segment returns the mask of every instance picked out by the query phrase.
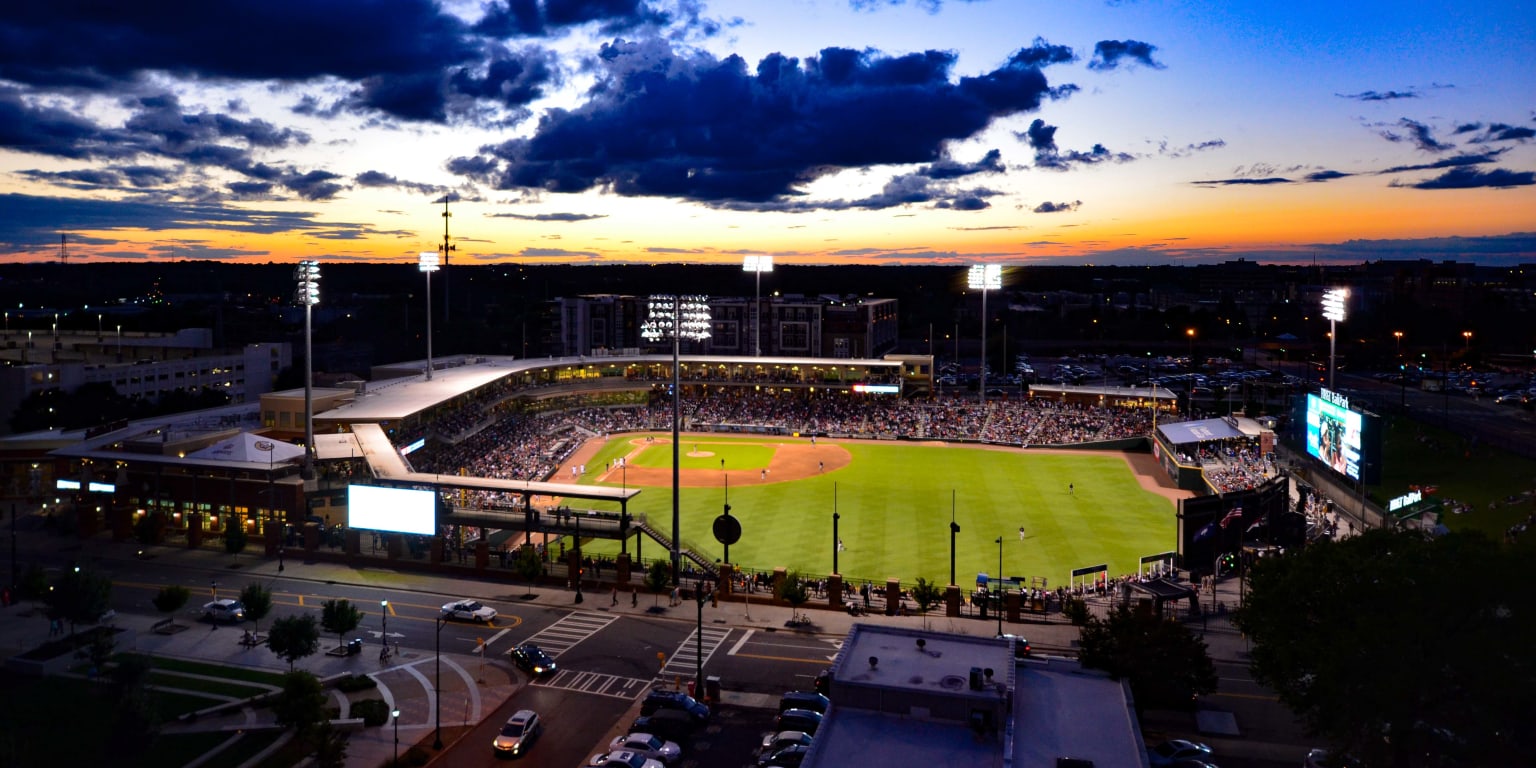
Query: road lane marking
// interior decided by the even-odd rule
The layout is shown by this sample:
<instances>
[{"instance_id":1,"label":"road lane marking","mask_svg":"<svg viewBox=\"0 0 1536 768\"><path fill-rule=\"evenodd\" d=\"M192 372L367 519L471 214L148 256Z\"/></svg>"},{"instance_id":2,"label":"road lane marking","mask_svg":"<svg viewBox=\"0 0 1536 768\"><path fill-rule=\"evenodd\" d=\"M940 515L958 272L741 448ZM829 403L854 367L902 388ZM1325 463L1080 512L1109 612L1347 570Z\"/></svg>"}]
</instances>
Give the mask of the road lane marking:
<instances>
[{"instance_id":1,"label":"road lane marking","mask_svg":"<svg viewBox=\"0 0 1536 768\"><path fill-rule=\"evenodd\" d=\"M735 656L745 644L746 644L756 631L755 629L748 629L737 643L728 651L727 655L731 656Z\"/></svg>"}]
</instances>

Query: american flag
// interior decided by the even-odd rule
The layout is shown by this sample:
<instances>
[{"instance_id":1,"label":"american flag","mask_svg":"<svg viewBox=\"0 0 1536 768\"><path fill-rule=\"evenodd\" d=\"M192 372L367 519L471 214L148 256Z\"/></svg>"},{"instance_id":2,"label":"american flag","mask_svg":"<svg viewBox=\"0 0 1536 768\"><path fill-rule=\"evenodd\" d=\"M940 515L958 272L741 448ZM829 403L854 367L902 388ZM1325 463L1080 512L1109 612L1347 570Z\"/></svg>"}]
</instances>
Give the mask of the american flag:
<instances>
[{"instance_id":1,"label":"american flag","mask_svg":"<svg viewBox=\"0 0 1536 768\"><path fill-rule=\"evenodd\" d=\"M1228 512L1221 520L1220 525L1221 529L1226 529L1232 522L1240 522L1243 516L1242 507L1237 507Z\"/></svg>"}]
</instances>

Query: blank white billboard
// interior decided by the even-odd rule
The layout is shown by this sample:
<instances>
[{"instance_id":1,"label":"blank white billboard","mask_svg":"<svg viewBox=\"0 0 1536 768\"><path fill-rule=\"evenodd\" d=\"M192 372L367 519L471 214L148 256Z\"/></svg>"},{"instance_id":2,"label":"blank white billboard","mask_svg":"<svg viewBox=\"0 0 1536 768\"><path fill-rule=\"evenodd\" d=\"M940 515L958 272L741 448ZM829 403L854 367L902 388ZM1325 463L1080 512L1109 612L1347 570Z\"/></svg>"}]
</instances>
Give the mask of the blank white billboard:
<instances>
[{"instance_id":1,"label":"blank white billboard","mask_svg":"<svg viewBox=\"0 0 1536 768\"><path fill-rule=\"evenodd\" d=\"M378 487L353 484L348 488L349 526L353 528L425 535L436 534L436 495L433 491Z\"/></svg>"}]
</instances>

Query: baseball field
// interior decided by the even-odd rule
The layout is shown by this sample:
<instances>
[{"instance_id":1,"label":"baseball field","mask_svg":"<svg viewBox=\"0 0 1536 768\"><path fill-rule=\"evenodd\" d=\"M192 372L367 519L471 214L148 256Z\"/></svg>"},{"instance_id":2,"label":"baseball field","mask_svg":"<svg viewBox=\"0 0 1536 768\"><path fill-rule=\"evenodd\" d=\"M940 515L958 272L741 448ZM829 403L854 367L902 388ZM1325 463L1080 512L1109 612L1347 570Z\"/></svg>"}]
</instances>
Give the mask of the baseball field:
<instances>
[{"instance_id":1,"label":"baseball field","mask_svg":"<svg viewBox=\"0 0 1536 768\"><path fill-rule=\"evenodd\" d=\"M838 514L838 567L847 579L880 581L892 576L908 584L920 576L942 584L949 580L950 517L961 527L955 542L957 583L973 583L978 572L997 576L1001 538L1002 570L1007 577L1046 577L1051 587L1067 583L1071 569L1106 564L1110 576L1136 572L1141 557L1175 549L1175 490L1160 486L1150 457L1114 452L1059 451L925 443L684 434L679 442L680 524L684 546L715 560L723 555L710 530L727 499L743 530L740 542L730 548L730 559L747 569L766 570L782 566L813 578L831 573L834 550L833 515ZM580 482L644 488L628 507L665 534L671 532L671 435L640 433L590 441L561 468L586 465ZM583 544L593 555L617 553L617 541L588 541ZM647 561L667 556L653 540L643 541L641 554Z\"/></svg>"}]
</instances>

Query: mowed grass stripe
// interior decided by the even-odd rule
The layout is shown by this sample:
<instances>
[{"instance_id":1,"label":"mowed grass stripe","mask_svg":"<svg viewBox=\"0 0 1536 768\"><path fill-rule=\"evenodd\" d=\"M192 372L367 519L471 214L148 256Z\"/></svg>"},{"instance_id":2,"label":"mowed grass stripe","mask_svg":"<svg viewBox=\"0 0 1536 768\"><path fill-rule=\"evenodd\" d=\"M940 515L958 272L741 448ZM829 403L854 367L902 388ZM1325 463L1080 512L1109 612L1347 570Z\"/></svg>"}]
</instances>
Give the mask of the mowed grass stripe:
<instances>
[{"instance_id":1,"label":"mowed grass stripe","mask_svg":"<svg viewBox=\"0 0 1536 768\"><path fill-rule=\"evenodd\" d=\"M1067 454L894 443L838 443L852 455L852 463L843 469L799 480L730 488L731 513L742 520L743 539L731 548L731 559L755 570L783 566L817 578L832 570L834 483L840 535L848 549L838 554L840 572L852 579L948 580L951 495L961 532L956 538L956 577L962 585L972 582L979 571L997 575L998 537L1002 538L1005 576L1045 576L1053 586L1064 582L1072 569L1105 563L1114 575L1136 571L1141 556L1174 549L1174 505L1164 497L1143 490L1120 454ZM682 488L679 514L685 543L715 559L723 553L709 531L724 502L723 488ZM663 531L671 529L670 487L650 487L630 504L631 513L645 514ZM594 460L629 452L632 435L611 439ZM617 542L588 542L590 553L617 553ZM646 559L666 556L653 541L641 547ZM1016 531L1023 524L1028 538L1020 542ZM687 450L694 442L685 436L680 445ZM699 438L700 451L714 438Z\"/></svg>"}]
</instances>

